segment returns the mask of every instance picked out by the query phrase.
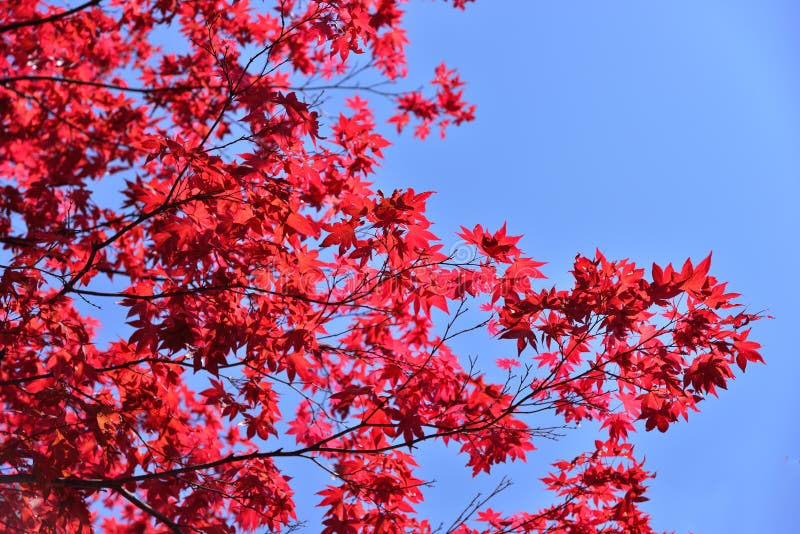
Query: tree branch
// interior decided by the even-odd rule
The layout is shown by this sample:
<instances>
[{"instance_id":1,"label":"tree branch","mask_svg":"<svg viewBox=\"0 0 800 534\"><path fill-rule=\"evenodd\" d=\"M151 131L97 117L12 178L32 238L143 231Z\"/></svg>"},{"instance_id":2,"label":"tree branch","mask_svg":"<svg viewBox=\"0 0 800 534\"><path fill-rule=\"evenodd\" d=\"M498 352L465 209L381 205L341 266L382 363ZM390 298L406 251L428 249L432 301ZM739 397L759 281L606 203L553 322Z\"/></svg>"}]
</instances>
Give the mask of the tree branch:
<instances>
[{"instance_id":1,"label":"tree branch","mask_svg":"<svg viewBox=\"0 0 800 534\"><path fill-rule=\"evenodd\" d=\"M127 500L140 509L157 519L165 525L171 530L177 534L182 534L185 532L180 526L160 512L156 510L146 503L139 499L133 494L121 487L117 487L113 489Z\"/></svg>"},{"instance_id":2,"label":"tree branch","mask_svg":"<svg viewBox=\"0 0 800 534\"><path fill-rule=\"evenodd\" d=\"M121 85L105 83L88 80L83 80L71 78L41 75L22 75L0 78L0 84L7 85L5 84L21 81L35 82L36 81L46 81L69 84L82 85L120 91L147 94L153 93L178 92L197 90L207 88L200 85L188 85L146 88L147 87L128 87ZM219 87L211 86L208 89L219 89Z\"/></svg>"},{"instance_id":3,"label":"tree branch","mask_svg":"<svg viewBox=\"0 0 800 534\"><path fill-rule=\"evenodd\" d=\"M71 15L93 6L99 5L101 0L90 0L85 3L68 10L45 17L38 17L27 20L10 23L0 26L0 33L2 33L24 27L41 25L56 21L70 16Z\"/></svg>"}]
</instances>

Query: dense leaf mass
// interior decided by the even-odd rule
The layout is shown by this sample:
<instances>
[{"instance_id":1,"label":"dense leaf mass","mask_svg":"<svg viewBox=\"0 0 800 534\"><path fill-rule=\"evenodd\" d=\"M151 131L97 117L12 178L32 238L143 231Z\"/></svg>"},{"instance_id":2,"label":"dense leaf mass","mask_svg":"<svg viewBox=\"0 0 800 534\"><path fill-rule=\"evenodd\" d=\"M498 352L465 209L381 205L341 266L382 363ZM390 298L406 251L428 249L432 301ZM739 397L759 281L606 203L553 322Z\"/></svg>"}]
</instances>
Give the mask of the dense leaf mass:
<instances>
[{"instance_id":1,"label":"dense leaf mass","mask_svg":"<svg viewBox=\"0 0 800 534\"><path fill-rule=\"evenodd\" d=\"M459 234L471 254L446 254L426 215L427 192L374 190L369 182L387 146L366 97L388 99L397 109L387 122L420 138L474 119L459 75L445 64L436 69L430 88L393 92L405 74L404 0L282 0L265 4L243 0L91 0L70 5L22 0L0 6L0 230L2 273L0 284L0 530L7 532L227 532L287 530L298 521L292 481L282 470L281 458L297 457L328 471L332 481L317 494L326 533L432 531L431 523L414 511L430 490L416 471L414 454L425 441L439 441L463 456L474 475L511 460L524 460L553 417L568 425L594 420L601 431L593 450L556 464L543 481L557 499L551 507L508 514L480 505L453 525L457 532L648 532L649 516L640 509L649 477L628 439L637 424L663 432L761 356L748 325L760 317L738 308L725 285L709 274L710 258L678 268L653 265L650 275L630 261L577 256L571 289L545 288L539 263L518 250L519 237L477 225ZM468 303L481 304L487 320L477 326L511 343L511 355L482 370L452 352L447 342L469 329L464 312ZM117 339L99 339L97 316L122 306L128 325L109 328ZM452 0L455 8L467 8L470 0Z\"/></svg>"}]
</instances>

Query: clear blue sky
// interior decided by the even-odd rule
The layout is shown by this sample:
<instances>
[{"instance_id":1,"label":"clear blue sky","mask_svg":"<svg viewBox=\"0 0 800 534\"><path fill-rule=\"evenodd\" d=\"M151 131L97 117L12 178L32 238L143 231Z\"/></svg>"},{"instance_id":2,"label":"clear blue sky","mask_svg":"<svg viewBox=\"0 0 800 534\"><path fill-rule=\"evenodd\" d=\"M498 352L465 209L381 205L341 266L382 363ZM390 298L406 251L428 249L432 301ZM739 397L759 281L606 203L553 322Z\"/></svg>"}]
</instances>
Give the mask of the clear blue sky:
<instances>
[{"instance_id":1,"label":"clear blue sky","mask_svg":"<svg viewBox=\"0 0 800 534\"><path fill-rule=\"evenodd\" d=\"M798 423L800 364L794 339L800 332L798 277L800 209L800 3L789 0L674 0L669 2L533 0L479 0L460 14L444 3L413 2L409 12L411 87L428 79L441 59L459 69L467 83L466 97L478 105L477 121L452 131L445 141L418 142L396 135L377 183L387 188L405 186L439 192L428 205L438 233L452 243L457 225L485 224L495 228L507 220L511 233L524 233L523 249L535 258L550 262L545 271L554 283L566 283L570 262L579 251L590 255L597 246L610 258L628 257L644 265L701 258L713 249L712 274L729 281L752 311L766 309L777 319L756 324L754 339L762 343L767 366L755 366L718 398L703 403L701 413L663 434L642 432L635 440L649 467L658 471L646 504L658 529L702 533L794 532L800 489L800 433ZM524 467L516 464L505 469L516 484L493 504L499 509L534 508L550 501L538 480L553 459L570 456L593 441L592 429L580 429L558 443L542 443ZM422 456L423 473L439 481L422 510L445 521L456 515L478 487L490 487L493 479L480 479L473 486L460 458L436 449ZM492 359L514 349L474 337L454 345L464 354Z\"/></svg>"}]
</instances>

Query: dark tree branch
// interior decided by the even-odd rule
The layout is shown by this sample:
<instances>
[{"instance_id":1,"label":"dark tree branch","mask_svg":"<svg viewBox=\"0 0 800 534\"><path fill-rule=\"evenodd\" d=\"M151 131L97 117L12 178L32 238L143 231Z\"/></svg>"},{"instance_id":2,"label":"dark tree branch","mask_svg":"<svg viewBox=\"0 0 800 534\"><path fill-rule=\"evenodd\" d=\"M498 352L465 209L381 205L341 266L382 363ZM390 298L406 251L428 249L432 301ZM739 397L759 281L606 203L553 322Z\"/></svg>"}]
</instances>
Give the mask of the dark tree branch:
<instances>
[{"instance_id":1,"label":"dark tree branch","mask_svg":"<svg viewBox=\"0 0 800 534\"><path fill-rule=\"evenodd\" d=\"M176 523L160 512L156 510L146 503L139 499L133 494L121 487L116 487L114 490L138 508L142 510L158 520L171 530L177 534L183 534L185 531Z\"/></svg>"},{"instance_id":2,"label":"dark tree branch","mask_svg":"<svg viewBox=\"0 0 800 534\"><path fill-rule=\"evenodd\" d=\"M491 500L503 491L514 484L504 476L487 496L483 498L481 493L477 494L455 519L445 532L449 534L453 532L460 526L466 523L474 514Z\"/></svg>"},{"instance_id":3,"label":"dark tree branch","mask_svg":"<svg viewBox=\"0 0 800 534\"><path fill-rule=\"evenodd\" d=\"M127 87L122 85L112 84L86 80L53 76L39 75L23 75L19 76L13 76L4 78L0 78L0 84L4 85L15 82L22 81L34 82L37 81L46 81L69 84L80 85L137 93L148 94L153 93L176 92L192 91L206 88L213 89L219 89L220 87L211 86L207 87L199 85L186 85L148 88L144 87Z\"/></svg>"},{"instance_id":4,"label":"dark tree branch","mask_svg":"<svg viewBox=\"0 0 800 534\"><path fill-rule=\"evenodd\" d=\"M5 33L5 32L25 27L42 25L68 17L83 10L100 4L101 0L90 0L85 3L68 10L48 16L42 17L36 17L28 20L13 22L0 26L0 33Z\"/></svg>"},{"instance_id":5,"label":"dark tree branch","mask_svg":"<svg viewBox=\"0 0 800 534\"><path fill-rule=\"evenodd\" d=\"M11 484L29 485L44 484L56 487L79 489L111 489L136 506L162 523L177 534L184 534L185 530L179 525L160 512L141 500L133 494L123 488L121 484L106 480L63 478L50 481L43 481L32 475L26 474L14 474L10 475L0 475L0 485Z\"/></svg>"}]
</instances>

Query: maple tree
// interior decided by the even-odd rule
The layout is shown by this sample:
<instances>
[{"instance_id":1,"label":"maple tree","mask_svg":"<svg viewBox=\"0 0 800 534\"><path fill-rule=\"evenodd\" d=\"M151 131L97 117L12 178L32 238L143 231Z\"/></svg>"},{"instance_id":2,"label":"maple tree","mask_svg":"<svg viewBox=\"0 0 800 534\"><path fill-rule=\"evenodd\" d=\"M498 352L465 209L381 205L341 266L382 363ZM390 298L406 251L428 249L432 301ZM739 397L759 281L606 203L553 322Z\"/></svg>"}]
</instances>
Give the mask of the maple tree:
<instances>
[{"instance_id":1,"label":"maple tree","mask_svg":"<svg viewBox=\"0 0 800 534\"><path fill-rule=\"evenodd\" d=\"M467 258L447 254L425 215L426 194L409 189L383 193L369 183L388 143L378 130L367 96L391 100L397 109L388 120L400 133L412 125L418 138L474 119L456 71L440 65L429 89L395 93L385 88L405 76L403 0L282 0L262 7L243 0L93 0L67 7L27 0L4 3L0 12L0 173L5 181L0 197L0 240L4 245L0 283L0 530L11 532L228 532L291 529L296 520L292 482L281 469L281 458L303 458L334 477L317 499L324 512L324 532L430 532L436 528L414 511L428 489L415 472L414 452L425 441L438 441L463 455L473 474L490 471L495 464L526 458L545 429L537 423L546 411L568 425L594 420L601 431L592 450L555 464L543 481L558 497L547 509L504 514L479 501L452 526L456 532L649 532L650 518L640 507L650 477L628 439L636 424L663 432L752 363L761 361L758 344L748 339L748 324L762 316L745 312L709 270L711 259L643 270L628 260L612 261L599 254L575 257L571 289L546 288L538 262L517 248L520 237L474 225L458 234L472 252ZM448 348L452 338L476 327L509 342L512 355L491 365L508 377L498 382ZM100 343L96 316L112 305L126 309L126 337ZM468 304L480 305L487 319L478 325L463 324ZM325 110L324 94L346 94L346 104ZM450 319L434 328L435 309ZM453 0L463 10L470 0Z\"/></svg>"}]
</instances>

